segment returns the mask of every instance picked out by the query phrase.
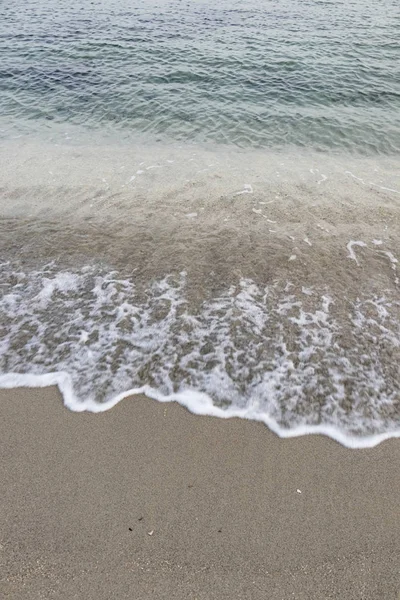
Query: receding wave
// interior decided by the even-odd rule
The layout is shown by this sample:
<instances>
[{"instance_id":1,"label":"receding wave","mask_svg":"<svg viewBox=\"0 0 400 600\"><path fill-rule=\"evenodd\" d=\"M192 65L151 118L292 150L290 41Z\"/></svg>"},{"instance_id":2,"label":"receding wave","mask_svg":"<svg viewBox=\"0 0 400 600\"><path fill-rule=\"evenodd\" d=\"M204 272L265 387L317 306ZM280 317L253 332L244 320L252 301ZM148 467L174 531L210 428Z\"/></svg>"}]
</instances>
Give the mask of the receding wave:
<instances>
[{"instance_id":1,"label":"receding wave","mask_svg":"<svg viewBox=\"0 0 400 600\"><path fill-rule=\"evenodd\" d=\"M400 389L399 203L400 189L398 162L393 159L360 159L305 153L230 152L194 146L51 145L18 140L0 146L0 160L7 166L0 191L0 250L3 261L0 267L0 386L59 384L66 405L75 410L106 410L126 395L140 391L160 400L176 400L196 413L259 419L282 436L322 432L351 447L370 446L399 433Z\"/></svg>"},{"instance_id":2,"label":"receding wave","mask_svg":"<svg viewBox=\"0 0 400 600\"><path fill-rule=\"evenodd\" d=\"M352 301L338 298L330 289L298 288L289 282L260 287L250 280L241 279L217 296L205 300L194 309L187 297L185 273L153 282L150 287L135 286L135 279L121 279L118 273L86 267L75 273L50 265L30 273L18 272L8 263L0 266L3 295L0 305L1 321L6 325L0 346L0 386L59 384L68 406L74 410L105 410L131 391L142 391L159 399L176 399L195 412L225 416L239 416L264 421L282 435L318 432L326 433L349 446L372 445L391 435L400 435L398 417L400 394L398 367L400 356L400 300L392 292L371 296L364 294Z\"/></svg>"}]
</instances>

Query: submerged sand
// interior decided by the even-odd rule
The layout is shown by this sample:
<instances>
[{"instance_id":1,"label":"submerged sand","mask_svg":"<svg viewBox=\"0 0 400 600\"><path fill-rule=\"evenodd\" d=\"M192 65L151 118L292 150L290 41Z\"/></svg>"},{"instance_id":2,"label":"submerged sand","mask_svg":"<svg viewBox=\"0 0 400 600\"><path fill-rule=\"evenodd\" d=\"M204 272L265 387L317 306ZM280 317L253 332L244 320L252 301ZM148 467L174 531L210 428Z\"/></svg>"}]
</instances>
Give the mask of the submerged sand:
<instances>
[{"instance_id":1,"label":"submerged sand","mask_svg":"<svg viewBox=\"0 0 400 600\"><path fill-rule=\"evenodd\" d=\"M56 389L22 389L0 392L1 496L1 597L14 599L81 598L99 600L113 598L164 599L294 599L395 600L400 589L399 440L390 440L371 450L348 450L327 438L315 436L281 440L259 423L194 416L176 404L160 404L142 397L127 399L105 414L76 414L66 410Z\"/></svg>"},{"instance_id":2,"label":"submerged sand","mask_svg":"<svg viewBox=\"0 0 400 600\"><path fill-rule=\"evenodd\" d=\"M0 321L5 324L0 357L0 372L41 375L51 372L70 373L74 396L71 402L111 400L127 391L149 385L164 396L189 389L207 393L215 405L245 412L253 418L271 420L280 428L329 426L353 442L353 436L387 434L399 429L400 385L398 376L400 327L399 265L400 255L400 173L398 157L331 155L292 148L281 152L170 144L119 144L102 141L51 143L25 138L0 143L0 163L4 163L0 189ZM30 381L18 379L18 385L31 385Z\"/></svg>"}]
</instances>

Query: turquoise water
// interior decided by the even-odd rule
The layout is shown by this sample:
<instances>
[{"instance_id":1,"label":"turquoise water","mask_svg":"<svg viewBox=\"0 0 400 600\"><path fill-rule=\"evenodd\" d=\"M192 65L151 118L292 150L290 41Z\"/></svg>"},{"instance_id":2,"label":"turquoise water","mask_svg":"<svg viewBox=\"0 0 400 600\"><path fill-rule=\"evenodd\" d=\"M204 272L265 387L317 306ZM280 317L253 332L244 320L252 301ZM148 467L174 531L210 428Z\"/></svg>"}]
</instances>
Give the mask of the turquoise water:
<instances>
[{"instance_id":1,"label":"turquoise water","mask_svg":"<svg viewBox=\"0 0 400 600\"><path fill-rule=\"evenodd\" d=\"M48 130L52 123L82 125L86 128L110 132L126 138L145 132L155 139L226 143L244 147L267 147L298 146L321 150L335 149L367 154L392 154L400 150L400 12L397 0L383 0L378 3L367 0L274 0L238 2L234 1L124 0L23 0L15 0L0 7L0 113L3 138L19 130L25 133Z\"/></svg>"}]
</instances>

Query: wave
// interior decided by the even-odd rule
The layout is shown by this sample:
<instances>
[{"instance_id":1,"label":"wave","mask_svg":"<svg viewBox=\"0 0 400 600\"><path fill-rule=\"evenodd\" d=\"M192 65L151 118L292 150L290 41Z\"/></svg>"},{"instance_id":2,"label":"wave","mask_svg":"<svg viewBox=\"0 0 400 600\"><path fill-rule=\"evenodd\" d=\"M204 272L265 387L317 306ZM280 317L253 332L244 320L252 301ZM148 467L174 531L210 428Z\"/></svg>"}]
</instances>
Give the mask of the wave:
<instances>
[{"instance_id":1,"label":"wave","mask_svg":"<svg viewBox=\"0 0 400 600\"><path fill-rule=\"evenodd\" d=\"M63 397L65 407L74 412L86 412L98 413L110 410L123 400L136 395L142 394L151 399L161 402L177 402L195 415L210 416L221 418L241 418L264 423L272 432L282 438L289 438L307 435L323 435L331 438L347 448L357 449L374 447L389 439L400 437L400 428L387 432L373 434L361 437L349 434L337 427L329 424L309 425L300 425L289 429L281 427L274 419L265 414L261 415L248 409L223 409L214 405L211 398L206 394L192 390L164 396L154 389L148 386L133 388L116 396L105 403L99 403L91 401L79 402L74 394L71 377L68 373L59 373L55 372L42 375L24 375L13 373L0 376L0 388L7 389L22 387L37 388L57 386Z\"/></svg>"},{"instance_id":2,"label":"wave","mask_svg":"<svg viewBox=\"0 0 400 600\"><path fill-rule=\"evenodd\" d=\"M261 421L283 438L314 433L324 434L351 448L371 447L388 438L400 436L398 409L400 394L397 368L400 357L400 303L395 294L359 297L353 300L328 295L327 291L279 283L261 288L250 280L240 280L222 293L192 304L186 292L186 274L167 277L143 288L132 280L118 278L118 273L87 266L77 272L61 270L54 264L28 273L16 272L10 264L3 264L1 278L6 290L0 303L0 310L4 331L0 346L0 387L40 387L57 384L63 396L65 405L72 410L98 412L110 409L123 398L140 393L160 401L177 401L194 413L226 418L237 417Z\"/></svg>"},{"instance_id":3,"label":"wave","mask_svg":"<svg viewBox=\"0 0 400 600\"><path fill-rule=\"evenodd\" d=\"M392 154L399 151L400 105L398 82L398 33L393 15L397 8L395 0L383 11L370 10L370 2L353 2L343 11L340 3L306 3L301 0L284 0L262 6L253 0L248 0L245 12L224 0L216 6L204 1L200 12L196 5L173 0L167 4L108 1L106 10L94 10L89 0L60 0L41 6L34 0L26 0L23 12L15 2L4 8L0 25L0 50L2 57L0 69L0 111L6 121L5 128L19 128L23 119L29 131L47 131L50 124L87 126L94 131L112 130L116 136L131 139L131 135L146 132L155 138L237 145L246 148L279 148L291 145L318 150L347 150L365 155Z\"/></svg>"}]
</instances>

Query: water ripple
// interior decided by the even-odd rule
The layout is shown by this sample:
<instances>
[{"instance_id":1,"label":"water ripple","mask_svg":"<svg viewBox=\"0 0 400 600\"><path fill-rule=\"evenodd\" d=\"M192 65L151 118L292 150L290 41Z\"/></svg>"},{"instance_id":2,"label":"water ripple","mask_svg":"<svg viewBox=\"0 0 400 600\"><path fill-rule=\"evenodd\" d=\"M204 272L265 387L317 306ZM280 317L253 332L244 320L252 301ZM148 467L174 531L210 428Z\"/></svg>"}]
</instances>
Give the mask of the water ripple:
<instances>
[{"instance_id":1,"label":"water ripple","mask_svg":"<svg viewBox=\"0 0 400 600\"><path fill-rule=\"evenodd\" d=\"M74 0L42 3L37 0L16 0L0 9L0 113L11 127L27 121L34 130L51 122L81 124L94 129L108 127L125 136L144 131L156 136L205 142L232 143L239 146L276 147L288 144L317 149L343 149L365 153L394 153L400 151L400 51L398 43L400 16L396 0L385 0L378 9L369 0L329 1L266 0L261 5L253 0L243 4L224 0L217 5L209 1L151 0L145 4L126 0Z\"/></svg>"}]
</instances>

